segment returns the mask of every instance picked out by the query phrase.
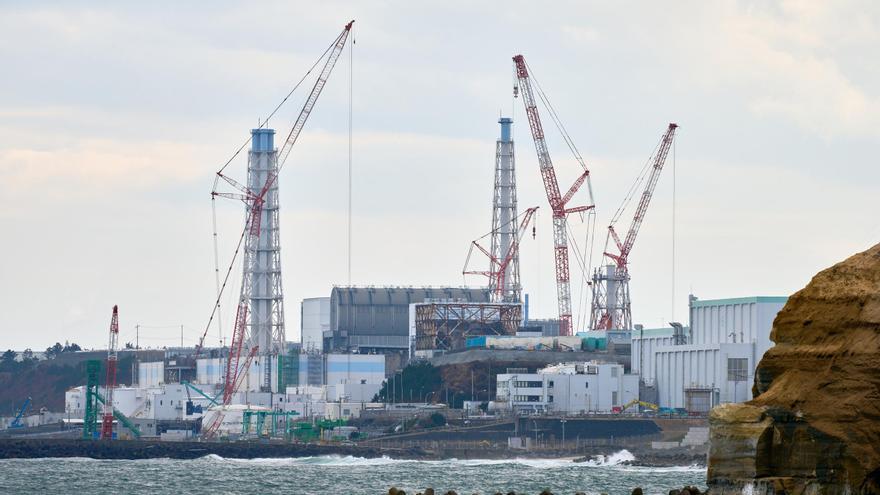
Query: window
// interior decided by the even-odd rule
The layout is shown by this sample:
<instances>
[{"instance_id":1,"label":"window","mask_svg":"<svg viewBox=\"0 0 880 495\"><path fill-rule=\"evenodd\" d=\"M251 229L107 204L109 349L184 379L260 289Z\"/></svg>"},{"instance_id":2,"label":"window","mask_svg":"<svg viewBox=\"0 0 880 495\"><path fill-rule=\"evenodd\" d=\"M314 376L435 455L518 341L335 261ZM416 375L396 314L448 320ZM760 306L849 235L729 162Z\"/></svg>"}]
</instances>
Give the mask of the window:
<instances>
[{"instance_id":1,"label":"window","mask_svg":"<svg viewBox=\"0 0 880 495\"><path fill-rule=\"evenodd\" d=\"M593 374L595 375L599 373L599 369L598 366L587 366L586 369L586 374Z\"/></svg>"},{"instance_id":2,"label":"window","mask_svg":"<svg viewBox=\"0 0 880 495\"><path fill-rule=\"evenodd\" d=\"M589 388L589 382L585 382L585 388Z\"/></svg>"},{"instance_id":3,"label":"window","mask_svg":"<svg viewBox=\"0 0 880 495\"><path fill-rule=\"evenodd\" d=\"M611 370L611 376L612 378L616 378L618 375L618 368L616 367L612 367Z\"/></svg>"},{"instance_id":4,"label":"window","mask_svg":"<svg viewBox=\"0 0 880 495\"><path fill-rule=\"evenodd\" d=\"M519 388L541 388L543 384L541 381L514 381L514 387Z\"/></svg>"},{"instance_id":5,"label":"window","mask_svg":"<svg viewBox=\"0 0 880 495\"><path fill-rule=\"evenodd\" d=\"M548 384L548 388L553 388L554 386L554 381L552 380L550 380Z\"/></svg>"},{"instance_id":6,"label":"window","mask_svg":"<svg viewBox=\"0 0 880 495\"><path fill-rule=\"evenodd\" d=\"M727 373L728 377L727 380L737 382L742 381L746 381L748 377L748 358L728 358L727 363Z\"/></svg>"},{"instance_id":7,"label":"window","mask_svg":"<svg viewBox=\"0 0 880 495\"><path fill-rule=\"evenodd\" d=\"M537 395L518 395L514 397L514 401L519 402L540 402L541 400L541 396Z\"/></svg>"},{"instance_id":8,"label":"window","mask_svg":"<svg viewBox=\"0 0 880 495\"><path fill-rule=\"evenodd\" d=\"M553 395L549 395L548 397L548 401L549 403L553 403L554 401L554 397Z\"/></svg>"},{"instance_id":9,"label":"window","mask_svg":"<svg viewBox=\"0 0 880 495\"><path fill-rule=\"evenodd\" d=\"M163 404L163 402L161 399L160 401L160 406L164 405Z\"/></svg>"},{"instance_id":10,"label":"window","mask_svg":"<svg viewBox=\"0 0 880 495\"><path fill-rule=\"evenodd\" d=\"M619 405L618 398L618 393L617 391L613 391L612 394L612 405L615 406Z\"/></svg>"}]
</instances>

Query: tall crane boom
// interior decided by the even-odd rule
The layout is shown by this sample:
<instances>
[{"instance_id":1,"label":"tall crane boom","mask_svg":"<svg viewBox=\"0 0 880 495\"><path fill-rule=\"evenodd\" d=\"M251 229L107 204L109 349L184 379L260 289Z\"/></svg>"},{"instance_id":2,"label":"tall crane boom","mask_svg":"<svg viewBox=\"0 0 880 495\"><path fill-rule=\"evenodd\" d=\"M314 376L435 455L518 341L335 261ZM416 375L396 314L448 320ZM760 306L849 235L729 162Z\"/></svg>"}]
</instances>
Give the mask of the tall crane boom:
<instances>
[{"instance_id":1,"label":"tall crane boom","mask_svg":"<svg viewBox=\"0 0 880 495\"><path fill-rule=\"evenodd\" d=\"M591 312L590 328L594 330L607 330L611 329L632 330L632 321L629 283L630 277L628 260L642 224L673 141L675 132L678 126L674 123L670 123L660 141L652 158L651 167L644 190L635 211L632 222L625 238L622 241L613 226L629 200L626 201L608 227L609 237L614 241L618 254L607 251L603 254L614 262L594 271L592 287L593 297Z\"/></svg>"},{"instance_id":2,"label":"tall crane boom","mask_svg":"<svg viewBox=\"0 0 880 495\"><path fill-rule=\"evenodd\" d=\"M552 211L554 242L554 256L560 326L560 335L572 335L572 318L569 259L567 236L567 217L569 213L582 212L594 208L594 205L567 208L567 204L578 190L589 177L589 170L585 167L581 175L563 196L560 191L559 185L546 142L544 133L525 60L522 55L517 55L513 58L525 108L537 154L540 171L550 207Z\"/></svg>"},{"instance_id":3,"label":"tall crane boom","mask_svg":"<svg viewBox=\"0 0 880 495\"><path fill-rule=\"evenodd\" d=\"M259 261L255 253L260 241L262 210L268 193L277 179L281 169L305 125L345 45L354 21L350 21L344 28L335 41L320 74L302 108L278 155L276 170L268 175L264 184L257 188L248 187L223 174L222 170L216 175L241 192L239 193L225 193L214 191L212 195L242 200L249 207L243 237L244 244L243 261L245 268L250 267L252 272L257 271ZM223 395L223 405L229 405L241 382L242 373L246 372L247 366L240 366L248 326L249 306L252 290L252 280L248 277L243 277L229 353L226 365ZM253 347L248 358L252 360L255 348ZM275 353L281 351L274 348ZM266 352L273 351L267 348Z\"/></svg>"},{"instance_id":4,"label":"tall crane boom","mask_svg":"<svg viewBox=\"0 0 880 495\"><path fill-rule=\"evenodd\" d=\"M651 200L661 172L666 160L674 138L675 131L678 125L674 123L670 123L658 147L646 185L634 214L631 226L625 238L622 242L615 230L613 224L609 226L609 232L619 251L617 255L607 252L603 253L613 259L619 268L626 268L629 255L632 249Z\"/></svg>"},{"instance_id":5,"label":"tall crane boom","mask_svg":"<svg viewBox=\"0 0 880 495\"><path fill-rule=\"evenodd\" d=\"M106 396L103 407L102 425L100 438L103 440L108 440L112 438L113 426L113 405L114 391L116 384L118 332L118 307L113 305L109 336L108 354L106 366Z\"/></svg>"}]
</instances>

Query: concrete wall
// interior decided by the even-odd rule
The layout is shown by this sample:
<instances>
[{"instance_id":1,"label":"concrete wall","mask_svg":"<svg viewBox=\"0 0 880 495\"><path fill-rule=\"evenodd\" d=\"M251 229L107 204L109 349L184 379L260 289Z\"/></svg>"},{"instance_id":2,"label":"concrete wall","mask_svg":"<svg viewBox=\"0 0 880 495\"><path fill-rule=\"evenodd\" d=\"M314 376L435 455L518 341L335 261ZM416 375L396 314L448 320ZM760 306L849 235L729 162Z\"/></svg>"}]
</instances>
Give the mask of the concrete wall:
<instances>
[{"instance_id":1,"label":"concrete wall","mask_svg":"<svg viewBox=\"0 0 880 495\"><path fill-rule=\"evenodd\" d=\"M647 384L656 384L660 407L686 408L685 389L711 389L713 405L728 402L740 402L751 399L751 384L754 379L754 371L764 352L773 345L769 337L774 317L787 301L786 297L750 297L746 298L711 300L691 300L690 311L690 329L684 330L689 342L685 345L674 345L671 334L652 330L649 338L646 329L644 338L640 338L634 330L632 356L634 369L638 369L637 362L641 354L643 376ZM737 381L728 380L728 359L746 359L746 376Z\"/></svg>"},{"instance_id":2,"label":"concrete wall","mask_svg":"<svg viewBox=\"0 0 880 495\"><path fill-rule=\"evenodd\" d=\"M323 345L323 332L330 329L330 297L320 297L304 299L301 304L301 323L300 340L303 351L314 351L321 352Z\"/></svg>"},{"instance_id":3,"label":"concrete wall","mask_svg":"<svg viewBox=\"0 0 880 495\"><path fill-rule=\"evenodd\" d=\"M341 384L357 384L361 383L374 384L381 384L385 378L385 355L351 354L327 354L326 359L326 384L330 385Z\"/></svg>"},{"instance_id":4,"label":"concrete wall","mask_svg":"<svg viewBox=\"0 0 880 495\"><path fill-rule=\"evenodd\" d=\"M631 344L631 373L640 375L642 380L649 386L653 386L655 379L655 353L658 348L673 345L673 328L659 328L653 329L633 330Z\"/></svg>"}]
</instances>

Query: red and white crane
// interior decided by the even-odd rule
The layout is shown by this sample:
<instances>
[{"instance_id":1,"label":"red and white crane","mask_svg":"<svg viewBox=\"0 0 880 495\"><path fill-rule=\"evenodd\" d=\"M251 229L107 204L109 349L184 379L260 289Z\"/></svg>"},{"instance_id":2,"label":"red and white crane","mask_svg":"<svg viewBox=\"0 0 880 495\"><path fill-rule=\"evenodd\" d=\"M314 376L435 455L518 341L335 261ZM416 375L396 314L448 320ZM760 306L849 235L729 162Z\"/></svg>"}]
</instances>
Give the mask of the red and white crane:
<instances>
[{"instance_id":1,"label":"red and white crane","mask_svg":"<svg viewBox=\"0 0 880 495\"><path fill-rule=\"evenodd\" d=\"M632 223L625 237L622 241L614 227L615 222L621 217L630 195L618 211L608 228L609 237L613 240L618 250L617 254L605 250L604 254L615 263L596 270L593 279L593 299L591 315L591 329L598 330L620 329L632 330L631 308L628 283L630 279L628 261L667 157L673 142L677 124L670 122L654 153L646 185L634 214Z\"/></svg>"},{"instance_id":2,"label":"red and white crane","mask_svg":"<svg viewBox=\"0 0 880 495\"><path fill-rule=\"evenodd\" d=\"M354 21L350 21L344 28L333 44L323 68L277 156L277 172L269 174L264 185L257 192L223 173L223 168L216 175L241 192L237 193L212 192L212 196L217 196L240 200L247 204L249 212L242 237L244 242L244 256L243 263L247 266L258 261L254 255L260 238L262 211L267 193L277 179L279 173L305 125L346 43ZM241 360L245 344L252 287L250 277L243 277L228 357L226 363L222 405L229 406L256 352L257 347L251 347L243 366ZM208 437L214 434L223 418L222 412L218 411L213 423L204 430ZM215 306L215 311L219 304L219 299Z\"/></svg>"},{"instance_id":3,"label":"red and white crane","mask_svg":"<svg viewBox=\"0 0 880 495\"><path fill-rule=\"evenodd\" d=\"M472 241L464 266L463 275L479 275L486 276L489 280L489 286L494 300L502 301L509 274L511 262L518 257L519 248L523 235L539 207L530 207L522 215L516 237L504 257L499 259L488 249L481 245L479 241L494 234L491 232L476 240ZM468 266L472 255L475 248L487 256L490 261L490 270L469 270Z\"/></svg>"},{"instance_id":4,"label":"red and white crane","mask_svg":"<svg viewBox=\"0 0 880 495\"><path fill-rule=\"evenodd\" d=\"M114 417L113 412L114 390L116 387L118 333L119 335L118 320L118 308L115 304L112 310L112 314L109 335L108 355L106 365L105 395L104 400L101 432L100 437L103 440L108 440L112 438Z\"/></svg>"},{"instance_id":5,"label":"red and white crane","mask_svg":"<svg viewBox=\"0 0 880 495\"><path fill-rule=\"evenodd\" d=\"M572 307L571 300L567 218L569 214L587 211L594 208L594 205L568 207L568 203L584 183L589 180L590 173L582 160L578 159L584 170L565 194L561 194L556 175L550 156L530 79L527 65L522 55L516 55L513 59L531 132L535 145L540 169L546 193L552 212L554 243L554 256L560 326L560 335L572 335Z\"/></svg>"}]
</instances>

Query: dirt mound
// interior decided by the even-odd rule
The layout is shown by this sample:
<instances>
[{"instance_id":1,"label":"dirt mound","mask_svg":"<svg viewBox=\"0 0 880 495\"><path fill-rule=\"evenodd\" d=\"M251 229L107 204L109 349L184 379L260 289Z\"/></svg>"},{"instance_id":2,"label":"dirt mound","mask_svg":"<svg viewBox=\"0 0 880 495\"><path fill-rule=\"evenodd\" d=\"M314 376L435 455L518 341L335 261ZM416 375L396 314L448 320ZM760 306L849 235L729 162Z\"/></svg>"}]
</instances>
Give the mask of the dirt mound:
<instances>
[{"instance_id":1,"label":"dirt mound","mask_svg":"<svg viewBox=\"0 0 880 495\"><path fill-rule=\"evenodd\" d=\"M766 353L758 366L753 391L756 399L744 404L717 407L710 416L711 436L708 481L712 493L737 492L751 482L756 493L784 490L788 493L880 493L880 244L817 274L805 288L793 295L775 319L771 339L777 344Z\"/></svg>"}]
</instances>

